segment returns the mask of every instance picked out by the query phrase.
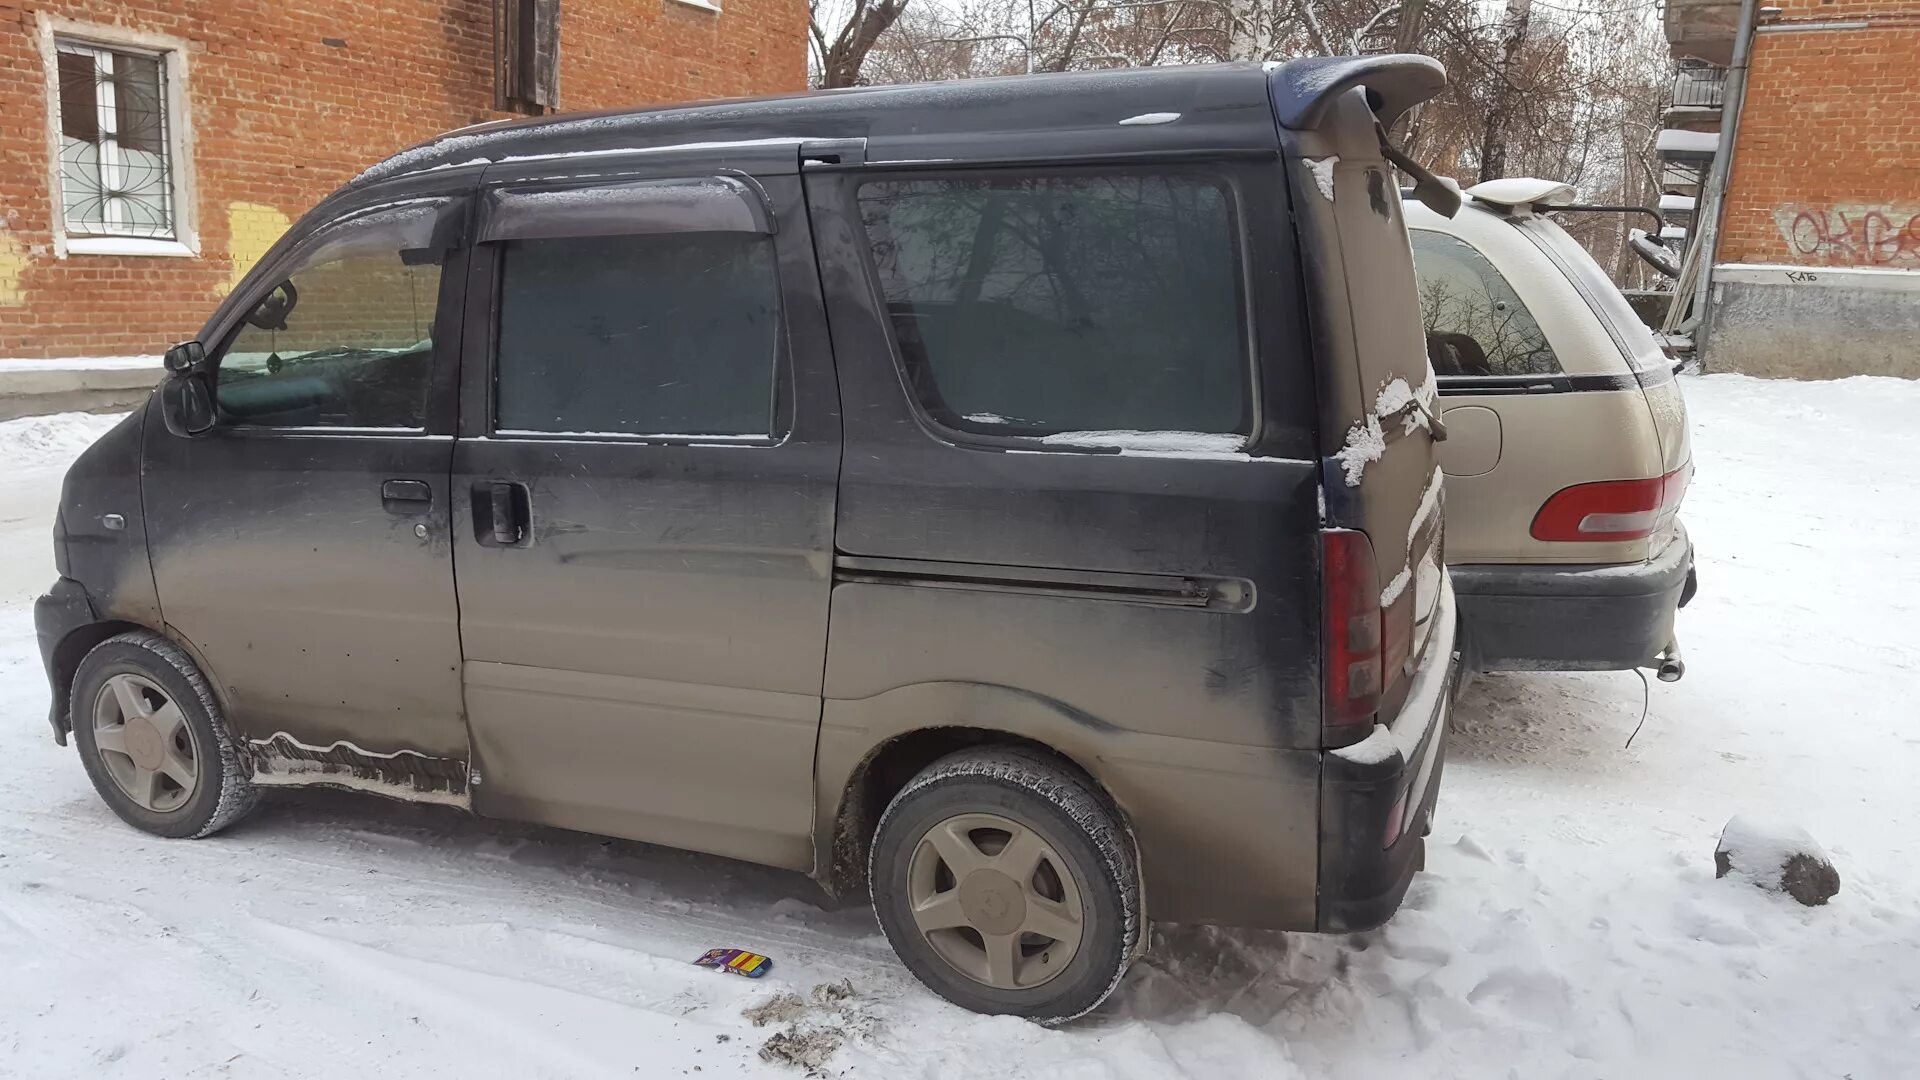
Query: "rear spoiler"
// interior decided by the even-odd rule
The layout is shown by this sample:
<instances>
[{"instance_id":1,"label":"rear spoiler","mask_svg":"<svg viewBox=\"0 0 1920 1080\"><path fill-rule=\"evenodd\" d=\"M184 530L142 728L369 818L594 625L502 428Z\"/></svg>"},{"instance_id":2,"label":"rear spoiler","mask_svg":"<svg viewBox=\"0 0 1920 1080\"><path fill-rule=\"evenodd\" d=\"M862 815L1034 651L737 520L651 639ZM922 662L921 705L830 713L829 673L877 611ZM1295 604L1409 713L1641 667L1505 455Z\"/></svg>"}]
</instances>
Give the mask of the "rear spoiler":
<instances>
[{"instance_id":1,"label":"rear spoiler","mask_svg":"<svg viewBox=\"0 0 1920 1080\"><path fill-rule=\"evenodd\" d=\"M1410 108L1434 96L1448 84L1444 65L1430 57L1413 53L1360 56L1309 58L1274 65L1272 82L1274 103L1281 125L1297 131L1319 127L1335 100L1357 85L1366 87L1369 106L1388 128Z\"/></svg>"},{"instance_id":2,"label":"rear spoiler","mask_svg":"<svg viewBox=\"0 0 1920 1080\"><path fill-rule=\"evenodd\" d=\"M1391 145L1386 132L1410 108L1434 96L1448 84L1444 65L1430 57L1413 53L1362 56L1312 58L1270 65L1270 92L1279 122L1291 130L1308 130L1320 126L1336 101L1353 88L1364 87L1367 104L1377 118L1376 126L1383 157L1414 179L1414 196L1438 214L1451 218L1461 206L1459 186L1436 176Z\"/></svg>"}]
</instances>

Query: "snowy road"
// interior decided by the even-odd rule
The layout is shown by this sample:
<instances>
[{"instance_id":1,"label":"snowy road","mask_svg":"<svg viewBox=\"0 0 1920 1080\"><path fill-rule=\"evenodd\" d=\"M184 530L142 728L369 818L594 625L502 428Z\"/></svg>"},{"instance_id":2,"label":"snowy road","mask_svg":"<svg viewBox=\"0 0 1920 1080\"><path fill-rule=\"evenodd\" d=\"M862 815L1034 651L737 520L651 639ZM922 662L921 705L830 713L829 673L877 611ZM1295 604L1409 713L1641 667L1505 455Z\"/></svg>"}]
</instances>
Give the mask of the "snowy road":
<instances>
[{"instance_id":1,"label":"snowy road","mask_svg":"<svg viewBox=\"0 0 1920 1080\"><path fill-rule=\"evenodd\" d=\"M1462 699L1430 859L1401 913L1384 930L1337 939L1167 927L1113 1002L1062 1032L962 1013L919 989L895 963L867 912L820 912L805 879L732 862L322 792L281 796L228 835L195 843L154 840L121 825L95 797L71 751L50 742L29 602L53 577L47 536L62 463L79 445L74 424L0 427L0 1073L3 1077L577 1077L799 1075L756 1054L782 1023L756 1028L742 1010L845 978L853 996L795 1009L799 1031L843 1039L823 1074L854 1077L1690 1077L1908 1077L1920 1063L1920 468L1920 384L1883 379L1797 385L1721 376L1687 382L1699 471L1685 511L1701 556L1701 595L1681 616L1689 677L1653 688L1651 715L1631 750L1622 748L1641 710L1641 681L1630 674L1485 678ZM1794 818L1832 849L1845 883L1831 906L1810 911L1711 875L1716 831L1736 811ZM767 951L779 966L759 983L692 968L689 959L717 944Z\"/></svg>"}]
</instances>

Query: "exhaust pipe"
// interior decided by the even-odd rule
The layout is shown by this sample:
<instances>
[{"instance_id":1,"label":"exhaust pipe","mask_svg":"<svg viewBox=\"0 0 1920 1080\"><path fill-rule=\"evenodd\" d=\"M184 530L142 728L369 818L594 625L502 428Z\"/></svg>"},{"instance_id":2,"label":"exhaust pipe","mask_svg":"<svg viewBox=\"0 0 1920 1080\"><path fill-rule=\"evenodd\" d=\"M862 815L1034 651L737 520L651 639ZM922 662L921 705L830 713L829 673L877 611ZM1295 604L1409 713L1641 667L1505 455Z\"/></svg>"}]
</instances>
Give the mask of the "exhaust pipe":
<instances>
[{"instance_id":1,"label":"exhaust pipe","mask_svg":"<svg viewBox=\"0 0 1920 1080\"><path fill-rule=\"evenodd\" d=\"M1684 676L1686 668L1676 639L1669 642L1656 658L1656 677L1663 682L1677 682Z\"/></svg>"}]
</instances>

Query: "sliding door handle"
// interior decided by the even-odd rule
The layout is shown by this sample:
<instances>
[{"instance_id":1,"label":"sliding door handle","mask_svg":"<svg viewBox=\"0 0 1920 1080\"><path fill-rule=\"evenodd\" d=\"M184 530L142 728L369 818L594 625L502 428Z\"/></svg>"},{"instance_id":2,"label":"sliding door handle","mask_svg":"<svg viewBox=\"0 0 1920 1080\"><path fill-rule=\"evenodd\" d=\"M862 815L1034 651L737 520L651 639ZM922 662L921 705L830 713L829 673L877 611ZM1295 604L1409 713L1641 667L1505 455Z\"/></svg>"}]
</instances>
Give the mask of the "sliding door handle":
<instances>
[{"instance_id":1,"label":"sliding door handle","mask_svg":"<svg viewBox=\"0 0 1920 1080\"><path fill-rule=\"evenodd\" d=\"M530 494L525 484L507 481L478 481L473 485L472 500L476 538L482 545L507 547L524 546L530 535L531 517Z\"/></svg>"}]
</instances>

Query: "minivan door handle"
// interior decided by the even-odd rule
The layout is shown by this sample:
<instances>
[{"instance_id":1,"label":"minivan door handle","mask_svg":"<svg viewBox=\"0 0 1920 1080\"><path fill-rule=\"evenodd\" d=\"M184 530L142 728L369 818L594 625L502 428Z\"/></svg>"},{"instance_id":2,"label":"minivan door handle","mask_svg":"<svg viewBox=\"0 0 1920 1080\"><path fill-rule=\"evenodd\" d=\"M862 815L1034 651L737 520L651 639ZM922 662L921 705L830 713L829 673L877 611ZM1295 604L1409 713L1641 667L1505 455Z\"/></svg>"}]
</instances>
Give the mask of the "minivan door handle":
<instances>
[{"instance_id":1,"label":"minivan door handle","mask_svg":"<svg viewBox=\"0 0 1920 1080\"><path fill-rule=\"evenodd\" d=\"M432 502L432 488L426 481L399 479L388 479L381 484L381 498L383 507L387 512L400 515L417 515L429 512Z\"/></svg>"},{"instance_id":2,"label":"minivan door handle","mask_svg":"<svg viewBox=\"0 0 1920 1080\"><path fill-rule=\"evenodd\" d=\"M472 500L476 539L488 546L521 546L529 534L531 518L529 490L524 484L507 481L480 481L475 483Z\"/></svg>"}]
</instances>

